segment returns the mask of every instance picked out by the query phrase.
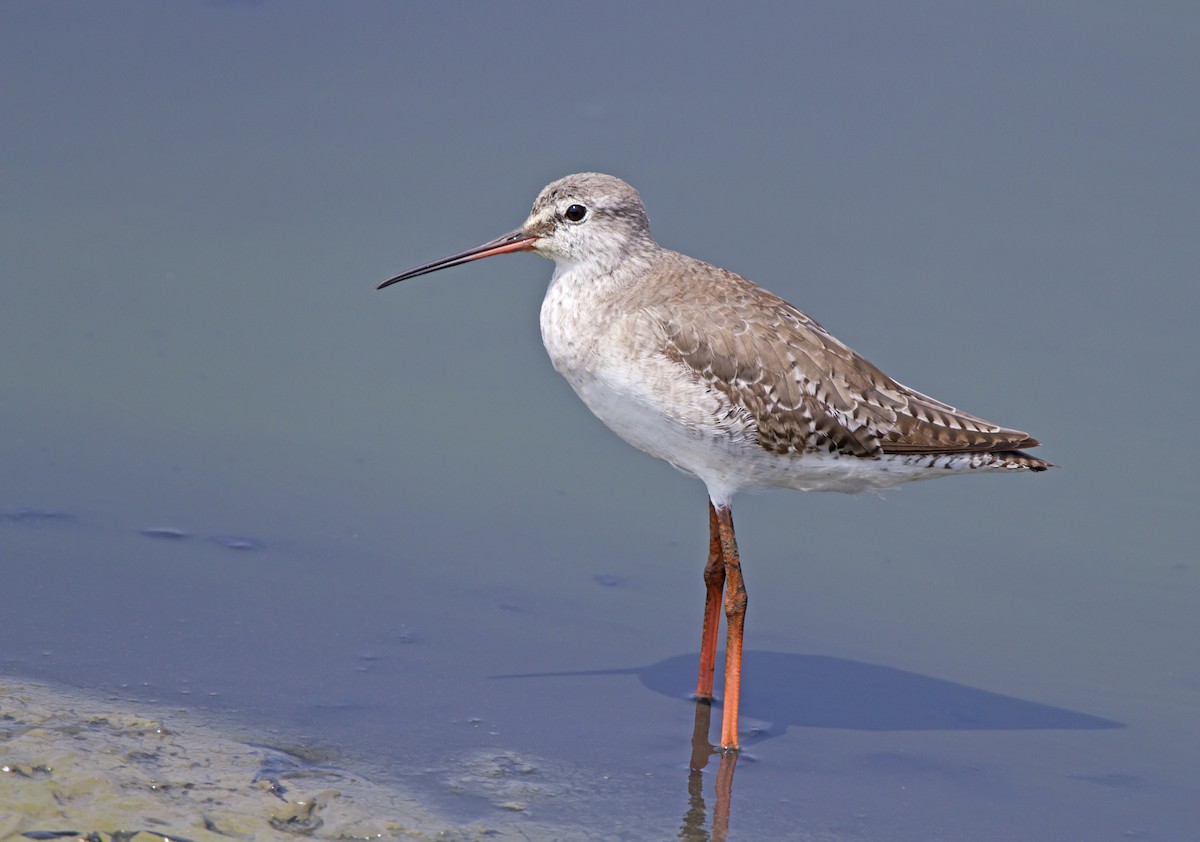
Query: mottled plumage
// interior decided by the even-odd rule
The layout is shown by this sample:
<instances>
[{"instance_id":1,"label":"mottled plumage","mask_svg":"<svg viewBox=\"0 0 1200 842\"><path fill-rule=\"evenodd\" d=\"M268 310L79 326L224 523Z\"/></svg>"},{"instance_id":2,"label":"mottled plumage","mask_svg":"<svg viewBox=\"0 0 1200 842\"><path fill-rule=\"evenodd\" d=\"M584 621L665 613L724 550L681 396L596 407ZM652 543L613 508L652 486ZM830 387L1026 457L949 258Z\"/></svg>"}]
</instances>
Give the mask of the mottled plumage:
<instances>
[{"instance_id":1,"label":"mottled plumage","mask_svg":"<svg viewBox=\"0 0 1200 842\"><path fill-rule=\"evenodd\" d=\"M696 279L687 286L690 308L702 309L708 316L703 326L681 314L673 302L664 302L660 317L666 341L663 352L695 373L708 387L720 391L752 417L761 447L779 454L834 452L850 456L877 458L887 453L947 453L973 451L1004 452L1039 444L1025 433L997 426L899 384L834 337L803 312L740 276L671 252L664 252L661 262L682 278ZM710 323L723 326L718 332L703 329Z\"/></svg>"}]
</instances>

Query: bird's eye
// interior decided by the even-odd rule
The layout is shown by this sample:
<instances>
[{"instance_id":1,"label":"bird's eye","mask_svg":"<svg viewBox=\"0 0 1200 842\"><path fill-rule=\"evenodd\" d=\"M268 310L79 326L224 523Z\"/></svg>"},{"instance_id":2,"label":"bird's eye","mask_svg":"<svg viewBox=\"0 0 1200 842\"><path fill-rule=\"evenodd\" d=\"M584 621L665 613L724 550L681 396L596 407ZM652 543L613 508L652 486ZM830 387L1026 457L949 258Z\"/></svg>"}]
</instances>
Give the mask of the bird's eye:
<instances>
[{"instance_id":1,"label":"bird's eye","mask_svg":"<svg viewBox=\"0 0 1200 842\"><path fill-rule=\"evenodd\" d=\"M583 220L587 213L587 208L579 204L573 204L566 209L565 214L566 219L572 222L579 222Z\"/></svg>"}]
</instances>

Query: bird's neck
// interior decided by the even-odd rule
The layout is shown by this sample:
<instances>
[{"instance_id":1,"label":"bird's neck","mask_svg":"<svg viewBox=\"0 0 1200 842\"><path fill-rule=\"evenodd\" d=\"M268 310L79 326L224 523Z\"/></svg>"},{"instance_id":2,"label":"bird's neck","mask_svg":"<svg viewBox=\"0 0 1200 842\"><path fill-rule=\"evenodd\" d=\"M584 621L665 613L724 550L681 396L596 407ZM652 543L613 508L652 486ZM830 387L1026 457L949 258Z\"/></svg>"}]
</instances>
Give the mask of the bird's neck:
<instances>
[{"instance_id":1,"label":"bird's neck","mask_svg":"<svg viewBox=\"0 0 1200 842\"><path fill-rule=\"evenodd\" d=\"M555 268L550 284L551 290L560 283L568 286L581 288L571 292L572 297L594 297L605 299L623 294L648 277L648 271L662 250L652 243L648 245L640 243L625 249L606 251L580 258L554 256Z\"/></svg>"}]
</instances>

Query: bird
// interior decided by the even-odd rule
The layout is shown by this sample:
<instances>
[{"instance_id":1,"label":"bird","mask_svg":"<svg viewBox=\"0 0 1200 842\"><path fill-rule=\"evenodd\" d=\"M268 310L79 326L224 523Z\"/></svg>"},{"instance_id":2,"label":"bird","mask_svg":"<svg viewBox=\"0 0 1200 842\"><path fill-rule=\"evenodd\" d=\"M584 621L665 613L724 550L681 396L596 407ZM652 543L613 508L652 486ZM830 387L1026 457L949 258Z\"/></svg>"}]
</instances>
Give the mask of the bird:
<instances>
[{"instance_id":1,"label":"bird","mask_svg":"<svg viewBox=\"0 0 1200 842\"><path fill-rule=\"evenodd\" d=\"M722 610L727 621L720 750L731 754L740 750L738 726L744 622L748 600L733 525L731 503L736 492L774 488L852 493L881 490L907 482L961 474L1043 472L1054 465L1024 452L1040 443L1024 432L990 423L898 383L843 343L801 310L738 274L660 246L651 235L646 209L637 190L616 176L587 172L564 176L542 189L521 227L481 245L405 271L379 284L377 289L468 262L508 253L531 252L554 261L554 268L540 312L541 337L552 363L595 416L629 444L704 482L708 494L709 550L703 573L705 596L696 699L712 703L718 629Z\"/></svg>"}]
</instances>

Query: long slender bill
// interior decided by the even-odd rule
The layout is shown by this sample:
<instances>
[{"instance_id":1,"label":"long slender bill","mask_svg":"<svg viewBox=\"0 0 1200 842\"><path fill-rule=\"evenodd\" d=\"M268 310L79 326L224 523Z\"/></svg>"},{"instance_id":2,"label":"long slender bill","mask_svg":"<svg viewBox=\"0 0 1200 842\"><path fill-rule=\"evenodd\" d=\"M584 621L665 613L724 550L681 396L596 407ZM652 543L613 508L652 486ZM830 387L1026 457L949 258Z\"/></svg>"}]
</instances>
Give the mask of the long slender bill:
<instances>
[{"instance_id":1,"label":"long slender bill","mask_svg":"<svg viewBox=\"0 0 1200 842\"><path fill-rule=\"evenodd\" d=\"M421 275L486 257L514 252L532 250L538 237L528 233L521 229L517 229L498 238L468 250L409 270L389 279L378 285L377 289L382 289L390 285Z\"/></svg>"}]
</instances>

